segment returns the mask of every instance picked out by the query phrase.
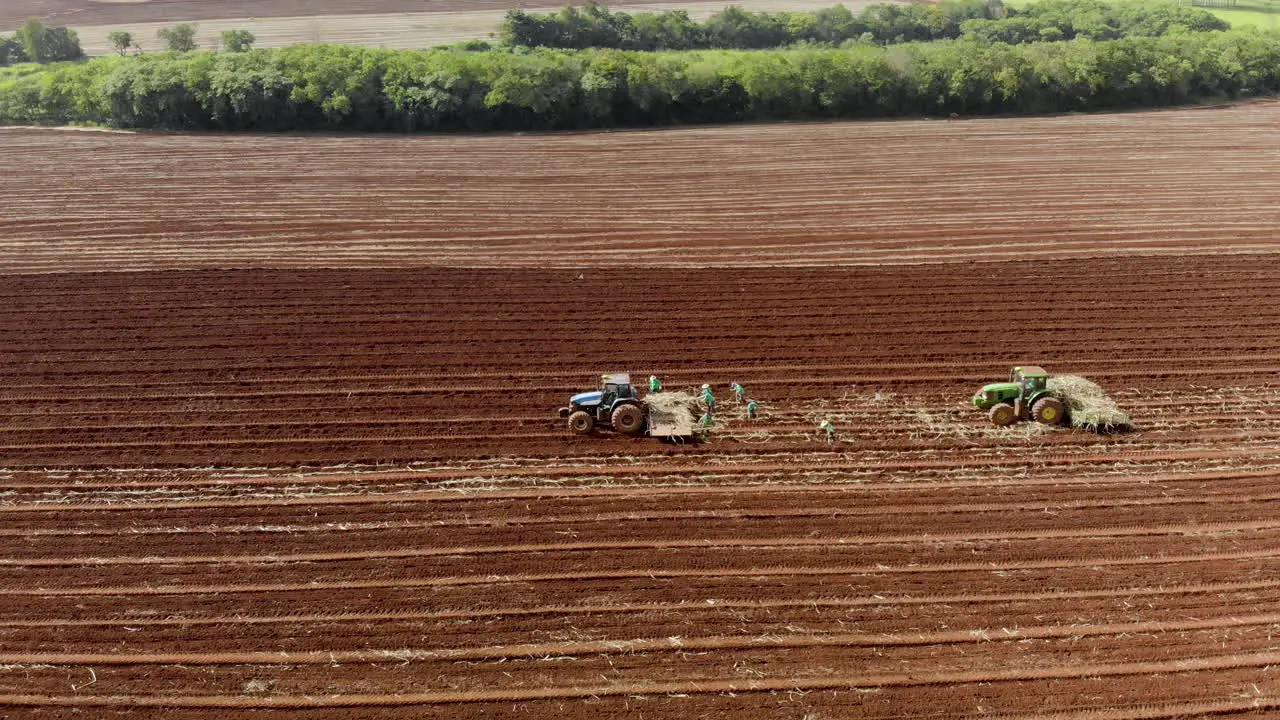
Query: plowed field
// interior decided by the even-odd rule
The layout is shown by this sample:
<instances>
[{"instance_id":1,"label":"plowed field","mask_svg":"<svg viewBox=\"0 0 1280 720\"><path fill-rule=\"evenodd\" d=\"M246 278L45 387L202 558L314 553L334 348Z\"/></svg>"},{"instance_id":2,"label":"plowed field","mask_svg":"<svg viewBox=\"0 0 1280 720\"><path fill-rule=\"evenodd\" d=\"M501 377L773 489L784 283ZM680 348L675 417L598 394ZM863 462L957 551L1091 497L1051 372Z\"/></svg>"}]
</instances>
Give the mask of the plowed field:
<instances>
[{"instance_id":1,"label":"plowed field","mask_svg":"<svg viewBox=\"0 0 1280 720\"><path fill-rule=\"evenodd\" d=\"M229 18L320 17L342 15L472 11L479 10L506 10L515 6L535 8L562 7L565 3L554 0L536 0L516 4L509 0L6 0L0 7L0 29L16 28L29 18L35 17L54 25L136 24L140 23L220 20ZM670 4L668 0L627 0L628 5Z\"/></svg>"},{"instance_id":2,"label":"plowed field","mask_svg":"<svg viewBox=\"0 0 1280 720\"><path fill-rule=\"evenodd\" d=\"M248 30L256 37L255 47L279 47L299 43L321 43L419 49L445 44L490 39L499 35L510 0L450 0L442 3L412 4L411 12L380 12L370 9L346 9L350 14L314 14L271 16L255 15L249 10L249 16L221 14L217 19L203 20L197 24L195 39L199 46L206 49L221 47L223 31ZM89 56L115 53L108 37L115 31L129 31L147 52L164 46L157 39L159 31L174 24L172 18L149 22L130 21L107 25L76 25L83 49ZM696 20L703 20L726 7L723 0L694 0L683 2L644 2L636 4L610 4L612 10L631 13L681 8ZM829 0L740 0L736 4L751 11L810 11L830 6ZM873 0L853 0L845 5L856 12ZM558 0L536 0L534 7L540 2L555 5ZM292 12L306 12L296 6Z\"/></svg>"},{"instance_id":3,"label":"plowed field","mask_svg":"<svg viewBox=\"0 0 1280 720\"><path fill-rule=\"evenodd\" d=\"M0 135L25 161L0 180L7 223L0 308L0 716L262 718L270 707L304 718L664 717L675 718L1267 717L1280 712L1280 381L1280 256L1269 228L1277 181L1263 135L1277 111L1259 107L1204 112L1014 121L746 128L734 154L731 129L512 138L228 138L8 131ZM660 374L671 388L717 387L721 423L704 445L566 433L553 409L610 370ZM976 387L1027 361L1100 381L1135 418L1136 432L1109 436L1024 425L998 431L965 402ZM750 423L724 389L738 380L761 402L761 418ZM1240 131L1192 143L1182 133L1212 117ZM364 233L398 235L408 252L384 255ZM686 158L667 173L641 161L646 138L654 157ZM962 133L1001 138L949 156ZM1018 239L1016 216L1057 209ZM1130 221L1124 240L1103 232L1122 213ZM840 430L833 444L813 432L823 417ZM982 208L946 193L989 198Z\"/></svg>"},{"instance_id":4,"label":"plowed field","mask_svg":"<svg viewBox=\"0 0 1280 720\"><path fill-rule=\"evenodd\" d=\"M1075 257L1273 252L1280 219L1276 168L1280 166L1280 102L1215 109L1075 117L737 126L663 131L510 136L356 137L207 136L0 130L12 171L0 174L0 264L14 271L244 267L607 267L619 264L739 267L1071 258Z\"/></svg>"},{"instance_id":5,"label":"plowed field","mask_svg":"<svg viewBox=\"0 0 1280 720\"><path fill-rule=\"evenodd\" d=\"M423 48L498 36L506 11L514 6L543 11L564 6L563 0L538 0L516 3L511 0L32 0L7 0L0 4L0 34L8 33L33 16L55 26L69 26L77 31L84 52L89 55L113 54L115 50L108 38L115 31L129 32L144 51L153 52L165 47L156 33L181 21L192 21L196 26L195 42L203 49L220 48L224 30L247 30L256 36L255 47L277 47L299 43L324 43L393 48ZM631 13L672 9L686 10L693 19L702 20L725 8L724 0L629 0L625 4L610 3L611 10ZM827 0L738 0L735 4L752 11L810 11L831 5ZM844 4L856 13L874 0L848 0ZM893 2L920 0L887 0Z\"/></svg>"}]
</instances>

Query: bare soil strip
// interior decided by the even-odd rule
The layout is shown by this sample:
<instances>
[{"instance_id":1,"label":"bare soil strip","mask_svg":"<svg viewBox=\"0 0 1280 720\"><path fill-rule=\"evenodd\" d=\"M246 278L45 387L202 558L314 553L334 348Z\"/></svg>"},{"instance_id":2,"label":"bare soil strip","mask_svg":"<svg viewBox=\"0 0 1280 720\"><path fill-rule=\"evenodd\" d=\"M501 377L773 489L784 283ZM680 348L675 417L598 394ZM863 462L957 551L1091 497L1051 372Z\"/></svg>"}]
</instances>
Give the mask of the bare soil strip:
<instances>
[{"instance_id":1,"label":"bare soil strip","mask_svg":"<svg viewBox=\"0 0 1280 720\"><path fill-rule=\"evenodd\" d=\"M151 24L170 25L180 22L196 22L203 26L209 21L220 21L237 18L252 20L260 18L293 18L299 21L327 19L334 16L389 15L408 17L434 14L501 13L515 6L533 9L562 7L564 3L557 0L536 0L514 3L510 0L7 0L0 8L0 33L16 28L29 18L37 17L47 24L80 28L91 26L122 26L132 30ZM699 4L668 1L629 0L625 5L612 5L614 9L628 10L678 8ZM798 0L778 0L769 7L775 10L789 9ZM753 0L736 3L747 8L753 6ZM860 2L845 4L856 10ZM81 42L87 39L82 31Z\"/></svg>"},{"instance_id":2,"label":"bare soil strip","mask_svg":"<svg viewBox=\"0 0 1280 720\"><path fill-rule=\"evenodd\" d=\"M475 266L498 267L715 267L867 265L1032 260L1061 271L1066 260L1089 257L1271 254L1280 211L1272 200L1280 166L1280 151L1273 139L1280 122L1280 104L1264 102L1236 107L1075 117L770 125L562 135L407 137L189 136L21 130L0 130L13 169L0 176L0 215L8 220L0 246L0 265L11 272L238 267L261 268Z\"/></svg>"}]
</instances>

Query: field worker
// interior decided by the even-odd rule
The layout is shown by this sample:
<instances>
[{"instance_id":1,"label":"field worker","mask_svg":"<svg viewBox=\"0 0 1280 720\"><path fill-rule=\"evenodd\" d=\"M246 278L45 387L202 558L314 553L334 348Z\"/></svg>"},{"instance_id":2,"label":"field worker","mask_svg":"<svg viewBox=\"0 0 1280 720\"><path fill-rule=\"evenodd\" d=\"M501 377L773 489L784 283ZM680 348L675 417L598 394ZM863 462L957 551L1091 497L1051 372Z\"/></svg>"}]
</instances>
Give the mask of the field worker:
<instances>
[{"instance_id":1,"label":"field worker","mask_svg":"<svg viewBox=\"0 0 1280 720\"><path fill-rule=\"evenodd\" d=\"M758 404L756 400L752 399L747 402L746 407L747 419L756 419Z\"/></svg>"},{"instance_id":2,"label":"field worker","mask_svg":"<svg viewBox=\"0 0 1280 720\"><path fill-rule=\"evenodd\" d=\"M660 380L654 375L649 376L649 388L650 392L660 392L662 387Z\"/></svg>"},{"instance_id":3,"label":"field worker","mask_svg":"<svg viewBox=\"0 0 1280 720\"><path fill-rule=\"evenodd\" d=\"M714 413L715 405L716 401L709 384L702 384L702 397L708 408L708 413Z\"/></svg>"},{"instance_id":4,"label":"field worker","mask_svg":"<svg viewBox=\"0 0 1280 720\"><path fill-rule=\"evenodd\" d=\"M836 433L834 425L828 419L824 419L819 426L819 430L825 432L827 437L827 442L834 442Z\"/></svg>"},{"instance_id":5,"label":"field worker","mask_svg":"<svg viewBox=\"0 0 1280 720\"><path fill-rule=\"evenodd\" d=\"M741 384L737 382L731 383L730 390L734 395L738 403L742 403L745 398L745 390Z\"/></svg>"},{"instance_id":6,"label":"field worker","mask_svg":"<svg viewBox=\"0 0 1280 720\"><path fill-rule=\"evenodd\" d=\"M699 420L699 425L706 427L714 424L714 420L710 412L705 412Z\"/></svg>"}]
</instances>

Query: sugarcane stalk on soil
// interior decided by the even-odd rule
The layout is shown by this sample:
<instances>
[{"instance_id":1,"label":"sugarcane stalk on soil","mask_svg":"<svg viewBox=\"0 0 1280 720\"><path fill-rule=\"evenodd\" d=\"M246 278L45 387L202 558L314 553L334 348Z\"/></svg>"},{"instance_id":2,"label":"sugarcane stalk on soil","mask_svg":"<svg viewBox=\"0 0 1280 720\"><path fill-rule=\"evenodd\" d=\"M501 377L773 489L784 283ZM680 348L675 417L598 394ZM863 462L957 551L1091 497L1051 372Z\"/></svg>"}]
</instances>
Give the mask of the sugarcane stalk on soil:
<instances>
[{"instance_id":1,"label":"sugarcane stalk on soil","mask_svg":"<svg viewBox=\"0 0 1280 720\"><path fill-rule=\"evenodd\" d=\"M1047 387L1051 393L1063 400L1067 407L1069 420L1072 426L1095 432L1117 431L1132 429L1133 425L1131 417L1120 409L1117 404L1100 386L1083 377L1071 375L1051 376L1047 382Z\"/></svg>"}]
</instances>

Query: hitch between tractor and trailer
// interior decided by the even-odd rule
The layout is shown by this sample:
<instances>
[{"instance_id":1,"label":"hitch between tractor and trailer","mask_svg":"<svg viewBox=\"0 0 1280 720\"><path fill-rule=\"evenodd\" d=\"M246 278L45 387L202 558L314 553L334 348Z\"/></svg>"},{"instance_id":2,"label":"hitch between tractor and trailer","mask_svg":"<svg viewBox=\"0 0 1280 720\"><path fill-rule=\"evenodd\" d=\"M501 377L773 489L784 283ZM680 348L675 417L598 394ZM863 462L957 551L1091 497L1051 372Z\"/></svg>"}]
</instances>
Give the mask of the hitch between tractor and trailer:
<instances>
[{"instance_id":1,"label":"hitch between tractor and trailer","mask_svg":"<svg viewBox=\"0 0 1280 720\"><path fill-rule=\"evenodd\" d=\"M641 399L626 373L601 375L599 390L577 393L570 398L570 405L556 410L560 419L567 420L567 428L575 434L588 435L598 428L607 428L622 434L636 436L644 435L664 439L693 438L696 428L691 406L694 398L680 393L650 393Z\"/></svg>"}]
</instances>

